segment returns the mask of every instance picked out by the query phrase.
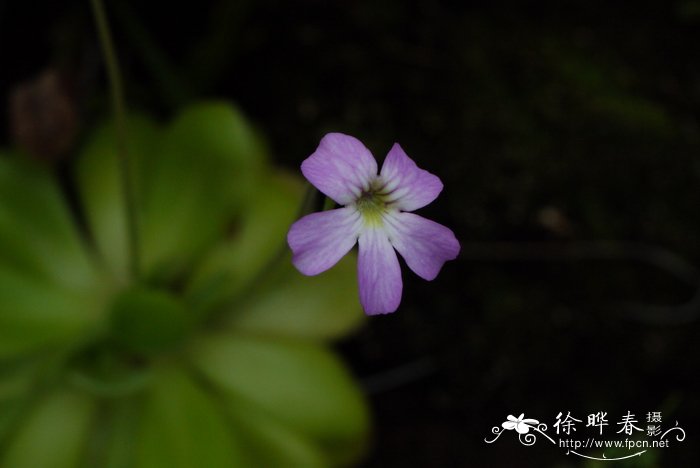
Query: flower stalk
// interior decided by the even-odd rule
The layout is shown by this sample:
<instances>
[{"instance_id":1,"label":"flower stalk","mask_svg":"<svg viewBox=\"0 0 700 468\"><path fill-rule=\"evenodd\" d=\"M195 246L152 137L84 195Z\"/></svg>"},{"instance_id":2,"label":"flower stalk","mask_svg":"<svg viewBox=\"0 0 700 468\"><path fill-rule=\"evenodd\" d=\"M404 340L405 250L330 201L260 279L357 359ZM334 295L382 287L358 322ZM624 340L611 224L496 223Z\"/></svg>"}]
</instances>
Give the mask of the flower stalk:
<instances>
[{"instance_id":1,"label":"flower stalk","mask_svg":"<svg viewBox=\"0 0 700 468\"><path fill-rule=\"evenodd\" d=\"M110 93L115 121L117 153L121 175L121 184L125 205L129 255L129 270L134 278L138 278L140 261L139 256L139 246L135 191L131 170L131 163L128 152L127 143L127 124L126 109L123 84L119 64L102 0L90 0L105 63L110 89Z\"/></svg>"}]
</instances>

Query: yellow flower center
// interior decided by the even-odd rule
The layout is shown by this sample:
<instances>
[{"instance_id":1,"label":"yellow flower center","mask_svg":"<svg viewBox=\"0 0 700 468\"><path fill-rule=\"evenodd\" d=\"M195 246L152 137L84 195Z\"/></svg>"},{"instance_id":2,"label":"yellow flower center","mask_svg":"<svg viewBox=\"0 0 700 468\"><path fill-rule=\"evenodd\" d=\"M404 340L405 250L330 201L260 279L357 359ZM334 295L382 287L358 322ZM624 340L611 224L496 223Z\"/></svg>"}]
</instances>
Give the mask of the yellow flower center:
<instances>
[{"instance_id":1,"label":"yellow flower center","mask_svg":"<svg viewBox=\"0 0 700 468\"><path fill-rule=\"evenodd\" d=\"M372 182L367 190L363 191L359 198L356 200L355 205L362 216L366 224L376 226L382 224L384 214L388 212L388 208L390 203L386 189L386 184L378 178Z\"/></svg>"}]
</instances>

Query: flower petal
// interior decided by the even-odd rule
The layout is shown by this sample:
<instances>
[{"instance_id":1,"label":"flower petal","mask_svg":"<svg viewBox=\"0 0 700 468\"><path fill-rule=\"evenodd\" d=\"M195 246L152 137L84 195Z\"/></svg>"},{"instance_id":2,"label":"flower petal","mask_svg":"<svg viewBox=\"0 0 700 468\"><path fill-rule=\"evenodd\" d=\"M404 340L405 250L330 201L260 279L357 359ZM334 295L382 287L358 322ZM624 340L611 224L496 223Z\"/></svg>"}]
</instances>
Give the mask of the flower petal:
<instances>
[{"instance_id":1,"label":"flower petal","mask_svg":"<svg viewBox=\"0 0 700 468\"><path fill-rule=\"evenodd\" d=\"M405 211L413 211L423 207L435 200L443 188L443 184L438 177L422 169L418 168L414 161L408 157L399 144L395 143L389 152L383 164L380 175L386 185L386 191L390 193L390 199L396 202L398 209Z\"/></svg>"},{"instance_id":2,"label":"flower petal","mask_svg":"<svg viewBox=\"0 0 700 468\"><path fill-rule=\"evenodd\" d=\"M392 244L405 260L410 269L422 278L430 281L436 277L445 261L455 259L460 251L459 243L450 229L442 225L412 213L400 212L385 216L385 224L390 235Z\"/></svg>"},{"instance_id":3,"label":"flower petal","mask_svg":"<svg viewBox=\"0 0 700 468\"><path fill-rule=\"evenodd\" d=\"M529 431L529 426L525 424L519 423L517 423L515 427L516 431L520 434L527 434Z\"/></svg>"},{"instance_id":4,"label":"flower petal","mask_svg":"<svg viewBox=\"0 0 700 468\"><path fill-rule=\"evenodd\" d=\"M330 133L323 137L316 151L302 163L301 168L304 175L316 188L341 205L347 205L359 197L363 190L367 190L371 181L377 176L377 164L371 153L360 141L353 137L339 133Z\"/></svg>"},{"instance_id":5,"label":"flower petal","mask_svg":"<svg viewBox=\"0 0 700 468\"><path fill-rule=\"evenodd\" d=\"M401 302L402 286L401 272L397 256L388 239L386 232L382 229L374 227L369 227L362 232L359 238L358 274L360 301L366 314L371 315L395 312Z\"/></svg>"},{"instance_id":6,"label":"flower petal","mask_svg":"<svg viewBox=\"0 0 700 468\"><path fill-rule=\"evenodd\" d=\"M288 243L293 253L292 262L301 273L308 276L316 275L334 266L356 243L361 227L361 216L354 208L347 207L308 215L295 222L291 227L287 236Z\"/></svg>"},{"instance_id":7,"label":"flower petal","mask_svg":"<svg viewBox=\"0 0 700 468\"><path fill-rule=\"evenodd\" d=\"M507 430L513 430L516 426L516 422L508 421L502 423L502 427Z\"/></svg>"}]
</instances>

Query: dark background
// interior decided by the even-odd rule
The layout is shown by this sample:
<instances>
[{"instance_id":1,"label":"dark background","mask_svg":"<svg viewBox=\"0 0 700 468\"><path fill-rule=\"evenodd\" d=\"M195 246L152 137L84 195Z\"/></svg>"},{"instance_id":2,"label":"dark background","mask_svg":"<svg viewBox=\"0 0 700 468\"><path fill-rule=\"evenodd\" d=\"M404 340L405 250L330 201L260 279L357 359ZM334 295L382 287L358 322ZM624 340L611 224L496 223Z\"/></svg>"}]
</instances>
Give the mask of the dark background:
<instances>
[{"instance_id":1,"label":"dark background","mask_svg":"<svg viewBox=\"0 0 700 468\"><path fill-rule=\"evenodd\" d=\"M700 178L700 2L495 2L399 1L367 2L203 1L181 4L119 0L107 2L131 106L166 118L191 100L214 97L237 102L268 139L275 160L295 170L327 131L341 131L359 137L380 160L396 140L420 166L440 176L446 187L441 197L420 213L452 228L463 245L463 255L430 284L404 269L405 295L398 313L370 319L365 328L338 346L369 392L375 416L373 443L366 466L577 466L580 461L541 440L533 447L522 447L510 433L491 446L483 442L508 414L524 414L551 425L560 410L584 420L589 413L608 411L610 439L620 418L630 410L645 428L647 411L663 411L665 428L678 421L688 434L686 441L643 456L645 466L699 466L696 422L700 417L698 332L700 275L693 265L700 264L698 182ZM0 95L5 103L13 87L50 66L62 70L79 105L82 128L109 111L101 60L87 2L0 2ZM2 112L0 145L10 145L7 113ZM580 439L590 430L579 426Z\"/></svg>"}]
</instances>

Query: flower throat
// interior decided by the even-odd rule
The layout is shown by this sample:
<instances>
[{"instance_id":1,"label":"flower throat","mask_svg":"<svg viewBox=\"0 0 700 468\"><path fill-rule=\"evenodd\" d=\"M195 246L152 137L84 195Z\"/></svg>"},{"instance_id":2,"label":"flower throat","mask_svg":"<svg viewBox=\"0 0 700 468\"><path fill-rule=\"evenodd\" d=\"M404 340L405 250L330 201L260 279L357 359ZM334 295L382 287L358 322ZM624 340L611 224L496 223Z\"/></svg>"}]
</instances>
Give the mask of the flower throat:
<instances>
[{"instance_id":1,"label":"flower throat","mask_svg":"<svg viewBox=\"0 0 700 468\"><path fill-rule=\"evenodd\" d=\"M355 203L358 210L362 215L366 222L375 223L381 222L382 218L382 214L386 212L389 202L387 198L388 193L385 193L386 185L378 178L371 182L369 188L363 191Z\"/></svg>"}]
</instances>

